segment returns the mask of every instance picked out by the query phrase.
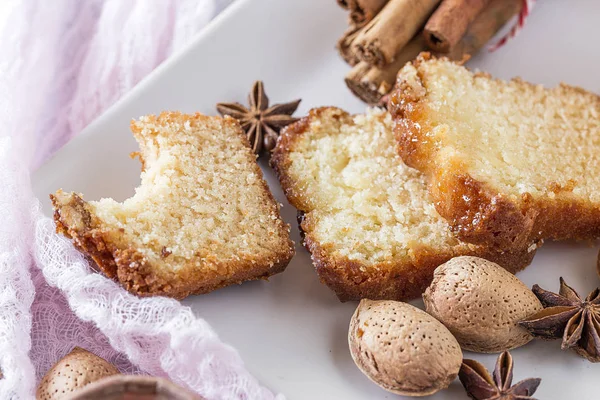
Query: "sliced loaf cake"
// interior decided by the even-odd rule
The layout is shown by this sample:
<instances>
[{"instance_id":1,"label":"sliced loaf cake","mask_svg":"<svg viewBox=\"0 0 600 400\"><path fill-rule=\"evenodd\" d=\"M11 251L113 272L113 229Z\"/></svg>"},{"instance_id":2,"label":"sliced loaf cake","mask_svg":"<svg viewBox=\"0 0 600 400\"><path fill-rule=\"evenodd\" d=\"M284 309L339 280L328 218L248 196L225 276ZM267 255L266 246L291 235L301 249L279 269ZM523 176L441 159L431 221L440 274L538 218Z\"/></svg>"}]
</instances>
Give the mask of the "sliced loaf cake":
<instances>
[{"instance_id":1,"label":"sliced loaf cake","mask_svg":"<svg viewBox=\"0 0 600 400\"><path fill-rule=\"evenodd\" d=\"M371 109L364 115L352 116L337 108L313 109L307 117L288 127L284 130L273 153L272 162L288 199L299 211L300 228L304 235L304 244L311 254L317 271L322 281L336 292L341 301L365 298L406 300L420 295L430 282L436 267L454 256L473 255L493 260L513 272L525 267L533 257L535 246L500 253L488 247L469 244L459 241L451 232L447 223L437 212L429 199L424 175L404 164L398 154L392 130L392 117L383 110Z\"/></svg>"},{"instance_id":2,"label":"sliced loaf cake","mask_svg":"<svg viewBox=\"0 0 600 400\"><path fill-rule=\"evenodd\" d=\"M79 194L58 191L51 197L54 207L57 230L70 238L81 251L90 256L107 276L117 279L128 290L140 295L163 295L180 298L193 294L209 292L220 287L252 279L265 278L283 270L293 255L293 244L289 237L289 228L281 219L278 207L266 184L247 140L237 121L231 118L210 117L199 114L187 115L175 112L166 112L156 116L145 116L131 124L132 131L140 146L139 156L143 166L141 182L134 196L120 203L110 198L86 203Z\"/></svg>"},{"instance_id":3,"label":"sliced loaf cake","mask_svg":"<svg viewBox=\"0 0 600 400\"><path fill-rule=\"evenodd\" d=\"M564 84L548 89L516 79L508 82L494 79L483 73L474 73L460 65L445 59L434 59L425 54L399 71L396 91L390 100L390 109L395 119L395 130L401 156L408 165L418 169L425 174L438 212L447 219L456 234L462 239L476 244L493 245L505 249L519 247L540 239L594 239L600 237L600 113L600 96Z\"/></svg>"}]
</instances>

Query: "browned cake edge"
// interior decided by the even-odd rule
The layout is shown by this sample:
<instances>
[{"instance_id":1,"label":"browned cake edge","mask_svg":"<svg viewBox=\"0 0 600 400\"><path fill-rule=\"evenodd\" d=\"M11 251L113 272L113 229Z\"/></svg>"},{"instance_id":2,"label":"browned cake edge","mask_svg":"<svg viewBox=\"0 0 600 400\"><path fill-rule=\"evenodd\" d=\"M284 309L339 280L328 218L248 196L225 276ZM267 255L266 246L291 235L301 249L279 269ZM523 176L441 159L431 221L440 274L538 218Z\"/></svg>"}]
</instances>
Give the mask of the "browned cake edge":
<instances>
[{"instance_id":1,"label":"browned cake edge","mask_svg":"<svg viewBox=\"0 0 600 400\"><path fill-rule=\"evenodd\" d=\"M87 204L80 195L72 193L67 204L62 204L54 194L50 195L54 210L54 219L57 232L71 239L76 248L95 262L100 270L108 277L116 280L128 291L140 296L150 296L159 295L181 299L193 294L201 294L210 292L220 288L250 280L265 279L284 270L294 255L294 244L289 237L289 227L281 218L278 205L266 183L245 134L234 119L225 116L226 122L235 124L248 150L248 157L254 173L261 177L261 188L268 199L268 204L262 205L276 213L281 237L287 237L287 241L272 257L249 259L239 262L219 263L219 270L234 271L230 276L224 277L216 273L207 276L192 265L183 267L179 273L169 273L163 268L156 268L133 248L121 249L105 239L102 229L97 228L101 224L89 210ZM173 117L202 119L207 117L201 114L186 115L175 112L166 112L157 117ZM73 225L74 218L81 222L78 227ZM143 163L143 158L138 154Z\"/></svg>"},{"instance_id":2,"label":"browned cake edge","mask_svg":"<svg viewBox=\"0 0 600 400\"><path fill-rule=\"evenodd\" d=\"M314 228L311 219L310 210L302 200L302 194L297 191L295 180L287 172L291 162L288 156L301 136L308 131L312 119L319 119L324 112L333 112L343 119L347 118L349 114L342 110L334 107L324 107L311 110L308 116L284 129L271 158L271 163L277 174L283 189L290 203L298 209L298 220L304 246L310 253L320 281L333 290L341 301L358 300L364 298L372 299L407 300L419 297L432 280L434 270L441 264L456 256L469 255L480 257L495 262L514 273L529 265L535 253L534 247L530 251L526 248L504 252L497 252L482 246L462 246L440 253L424 246L413 259L400 262L381 263L377 265L368 265L340 256L333 256L329 249L314 238Z\"/></svg>"},{"instance_id":3,"label":"browned cake edge","mask_svg":"<svg viewBox=\"0 0 600 400\"><path fill-rule=\"evenodd\" d=\"M527 192L516 200L496 189L491 184L474 179L458 160L449 168L438 168L435 161L437 149L431 141L423 140L430 126L426 96L426 89L422 84L422 79L417 72L418 82L409 82L400 75L388 107L395 121L395 136L398 142L398 151L406 164L426 174L429 182L429 189L438 211L448 222L456 236L467 242L504 249L519 248L543 239L564 240L588 240L600 237L600 205L577 199L572 194L573 188L556 185L550 188L556 195L554 199L536 199ZM420 63L431 59L428 53L423 53L413 63L418 72ZM580 88L562 85L566 90L591 95ZM474 79L492 79L488 74L474 73ZM515 79L521 85L533 85L519 79ZM593 95L599 102L600 97Z\"/></svg>"}]
</instances>

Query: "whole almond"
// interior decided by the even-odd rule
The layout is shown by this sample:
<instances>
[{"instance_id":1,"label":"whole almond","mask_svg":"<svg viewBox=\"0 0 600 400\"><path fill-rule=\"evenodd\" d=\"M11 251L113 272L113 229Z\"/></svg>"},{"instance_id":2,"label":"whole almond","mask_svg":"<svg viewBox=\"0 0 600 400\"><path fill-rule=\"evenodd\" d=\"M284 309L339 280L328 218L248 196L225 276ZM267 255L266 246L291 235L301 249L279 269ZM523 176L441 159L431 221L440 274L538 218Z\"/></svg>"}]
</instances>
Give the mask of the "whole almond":
<instances>
[{"instance_id":1,"label":"whole almond","mask_svg":"<svg viewBox=\"0 0 600 400\"><path fill-rule=\"evenodd\" d=\"M480 258L464 256L454 258L438 267L434 272L434 279L423 295L427 312L443 323L456 338L464 350L485 353L503 352L523 345L529 342L533 337L516 323L542 309L541 303L529 288L513 275L495 263Z\"/></svg>"},{"instance_id":2,"label":"whole almond","mask_svg":"<svg viewBox=\"0 0 600 400\"><path fill-rule=\"evenodd\" d=\"M66 395L104 377L119 374L117 368L105 360L88 351L76 346L72 351L60 360L46 373L37 389L36 399L41 400L52 400L65 398Z\"/></svg>"},{"instance_id":3,"label":"whole almond","mask_svg":"<svg viewBox=\"0 0 600 400\"><path fill-rule=\"evenodd\" d=\"M106 377L92 383L72 394L67 400L94 400L98 399L115 400L207 400L195 393L181 387L166 379L157 377L137 375L113 375L115 376Z\"/></svg>"},{"instance_id":4,"label":"whole almond","mask_svg":"<svg viewBox=\"0 0 600 400\"><path fill-rule=\"evenodd\" d=\"M370 379L383 388L393 393L410 396L422 396L429 395L448 387L458 374L462 360L462 353L456 340L448 330L438 321L423 311L406 303L394 301L381 301L361 300L351 320L348 338L352 357L359 369Z\"/></svg>"}]
</instances>

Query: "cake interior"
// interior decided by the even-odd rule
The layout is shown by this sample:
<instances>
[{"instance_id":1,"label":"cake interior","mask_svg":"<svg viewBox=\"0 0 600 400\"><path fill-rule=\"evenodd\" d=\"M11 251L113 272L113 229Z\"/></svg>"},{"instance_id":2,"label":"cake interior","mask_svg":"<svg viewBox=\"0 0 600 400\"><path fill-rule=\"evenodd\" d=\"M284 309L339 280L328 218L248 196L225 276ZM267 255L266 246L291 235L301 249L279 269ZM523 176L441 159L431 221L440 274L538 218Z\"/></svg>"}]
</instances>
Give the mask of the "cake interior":
<instances>
[{"instance_id":1,"label":"cake interior","mask_svg":"<svg viewBox=\"0 0 600 400\"><path fill-rule=\"evenodd\" d=\"M353 116L345 114L340 117L336 109L326 109L324 117L311 119L311 127L294 142L293 149L289 154L290 163L287 172L294 180L308 218L311 222L311 235L334 256L340 256L360 262L365 265L397 261L398 258L412 257L419 248L428 247L445 250L460 243L450 232L448 225L437 212L429 197L423 174L406 166L398 155L392 129L392 118L386 111L371 108L366 114Z\"/></svg>"},{"instance_id":2,"label":"cake interior","mask_svg":"<svg viewBox=\"0 0 600 400\"><path fill-rule=\"evenodd\" d=\"M165 113L158 117L146 116L132 123L132 130L140 145L140 154L144 167L141 177L141 184L136 188L134 196L120 203L112 199L103 199L89 203L89 207L101 222L101 230L120 248L134 248L151 262L168 261L167 265L175 270L190 263L203 268L213 268L239 264L240 260L253 260L271 258L287 246L288 238L283 236L276 206L264 186L261 175L236 123L219 117L187 116L177 113Z\"/></svg>"}]
</instances>

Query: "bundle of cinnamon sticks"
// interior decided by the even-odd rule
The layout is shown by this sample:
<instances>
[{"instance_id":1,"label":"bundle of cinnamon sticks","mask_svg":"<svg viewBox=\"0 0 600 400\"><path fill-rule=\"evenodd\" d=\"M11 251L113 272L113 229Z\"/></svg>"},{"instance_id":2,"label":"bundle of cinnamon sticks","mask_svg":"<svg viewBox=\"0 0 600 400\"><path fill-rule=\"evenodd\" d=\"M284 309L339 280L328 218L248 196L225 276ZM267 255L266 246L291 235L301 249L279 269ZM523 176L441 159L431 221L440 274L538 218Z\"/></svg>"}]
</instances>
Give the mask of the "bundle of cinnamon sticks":
<instances>
[{"instance_id":1,"label":"bundle of cinnamon sticks","mask_svg":"<svg viewBox=\"0 0 600 400\"><path fill-rule=\"evenodd\" d=\"M347 86L357 97L370 104L380 104L382 98L392 89L397 72L407 62L413 59L422 51L427 51L456 60L462 60L478 51L514 16L521 10L523 0L337 0L338 4L349 11L349 27L337 44L337 49L344 60L353 67L345 79Z\"/></svg>"}]
</instances>

